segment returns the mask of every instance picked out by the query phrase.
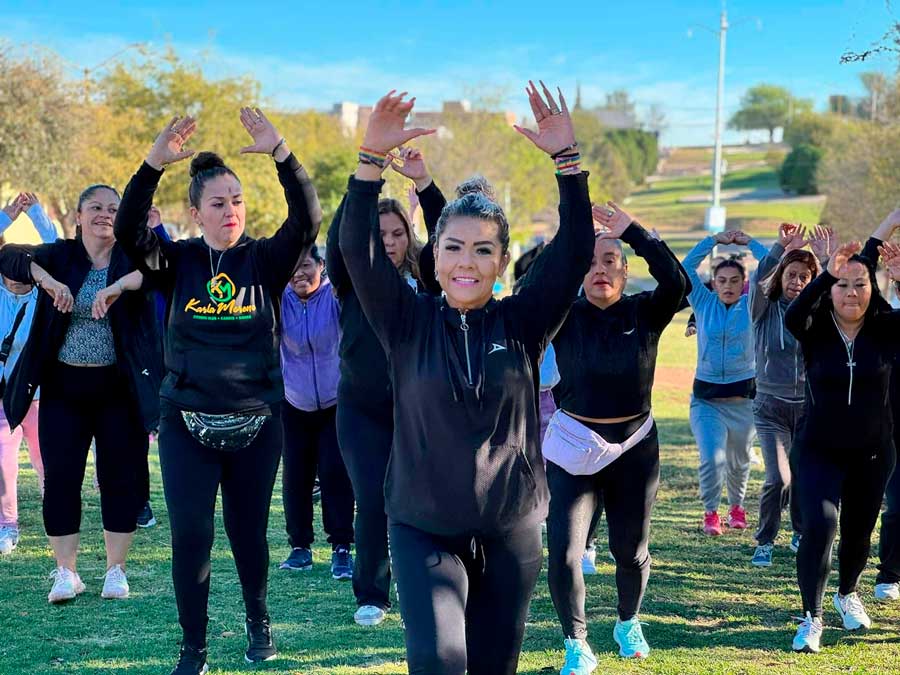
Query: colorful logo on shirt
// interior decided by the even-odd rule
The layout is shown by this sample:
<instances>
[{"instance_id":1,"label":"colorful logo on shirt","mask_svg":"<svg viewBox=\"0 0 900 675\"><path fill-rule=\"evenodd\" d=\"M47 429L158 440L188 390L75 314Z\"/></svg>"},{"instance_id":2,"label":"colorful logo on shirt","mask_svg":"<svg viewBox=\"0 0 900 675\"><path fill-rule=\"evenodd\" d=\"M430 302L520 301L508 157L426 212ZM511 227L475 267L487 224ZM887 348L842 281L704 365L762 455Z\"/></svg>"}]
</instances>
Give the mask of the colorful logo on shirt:
<instances>
[{"instance_id":1,"label":"colorful logo on shirt","mask_svg":"<svg viewBox=\"0 0 900 675\"><path fill-rule=\"evenodd\" d=\"M187 301L184 311L191 314L193 319L202 320L250 320L256 312L256 304L240 305L239 301L243 298L243 291L239 294L236 286L226 273L220 273L209 280L205 288L209 301L205 304L197 298L192 298Z\"/></svg>"},{"instance_id":2,"label":"colorful logo on shirt","mask_svg":"<svg viewBox=\"0 0 900 675\"><path fill-rule=\"evenodd\" d=\"M220 273L208 282L206 288L211 300L216 303L227 303L234 297L235 287L231 279L224 273Z\"/></svg>"}]
</instances>

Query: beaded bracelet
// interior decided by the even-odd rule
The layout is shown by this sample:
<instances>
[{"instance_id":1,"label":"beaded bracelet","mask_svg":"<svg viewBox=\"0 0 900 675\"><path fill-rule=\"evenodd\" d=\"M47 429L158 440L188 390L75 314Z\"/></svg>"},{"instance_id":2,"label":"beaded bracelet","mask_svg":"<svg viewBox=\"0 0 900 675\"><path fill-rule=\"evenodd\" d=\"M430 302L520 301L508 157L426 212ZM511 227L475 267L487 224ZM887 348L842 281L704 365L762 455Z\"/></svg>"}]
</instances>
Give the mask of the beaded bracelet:
<instances>
[{"instance_id":1,"label":"beaded bracelet","mask_svg":"<svg viewBox=\"0 0 900 675\"><path fill-rule=\"evenodd\" d=\"M375 165L382 168L386 166L388 159L388 154L379 152L360 145L359 152L359 163Z\"/></svg>"},{"instance_id":2,"label":"beaded bracelet","mask_svg":"<svg viewBox=\"0 0 900 675\"><path fill-rule=\"evenodd\" d=\"M580 165L581 157L579 152L572 153L555 156L554 161L556 165L556 173L559 175L566 175L580 173Z\"/></svg>"}]
</instances>

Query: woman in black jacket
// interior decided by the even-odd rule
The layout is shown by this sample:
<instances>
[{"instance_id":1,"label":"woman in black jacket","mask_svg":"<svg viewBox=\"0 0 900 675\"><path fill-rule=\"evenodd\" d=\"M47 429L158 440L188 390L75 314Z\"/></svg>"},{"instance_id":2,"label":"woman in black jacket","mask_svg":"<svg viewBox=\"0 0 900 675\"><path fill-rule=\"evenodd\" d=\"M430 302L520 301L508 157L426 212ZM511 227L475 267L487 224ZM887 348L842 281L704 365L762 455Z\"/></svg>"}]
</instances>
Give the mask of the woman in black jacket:
<instances>
[{"instance_id":1,"label":"woman in black jacket","mask_svg":"<svg viewBox=\"0 0 900 675\"><path fill-rule=\"evenodd\" d=\"M345 202L340 237L341 250L361 306L387 354L394 393L394 433L385 486L391 552L405 625L408 672L435 675L508 675L516 671L529 601L542 563L541 523L547 515L548 493L540 452L538 408L539 360L549 340L564 319L590 263L593 233L586 174L581 171L573 129L564 99L559 107L545 87L546 102L532 85L529 96L539 131L515 127L556 161L561 198L559 232L534 265L530 282L516 295L495 301L492 287L509 262L509 225L501 208L482 193L469 193L445 206L434 239L436 273L445 297L416 293L396 273L378 238L377 204L381 172L391 149L429 130L402 128L414 102L389 93L375 105Z\"/></svg>"},{"instance_id":2,"label":"woman in black jacket","mask_svg":"<svg viewBox=\"0 0 900 675\"><path fill-rule=\"evenodd\" d=\"M113 235L113 223L120 201L117 191L105 185L94 185L82 192L75 216L81 233L75 238L32 247L7 246L0 249L0 274L16 281L35 283L42 288L29 337L5 390L4 407L12 429L21 424L38 387L42 387L39 435L45 471L44 522L56 560L53 588L47 598L52 604L72 600L85 589L76 568L81 514L81 487L91 440L96 438L96 460L108 567L102 593L103 598L128 598L129 588L125 572L126 557L135 531L141 491L136 480L142 462L147 462L148 433L158 427L158 394L161 372L161 345L153 314L153 303L144 292L127 293L107 311L97 313L95 306L114 299L125 289L139 289L143 280Z\"/></svg>"},{"instance_id":3,"label":"woman in black jacket","mask_svg":"<svg viewBox=\"0 0 900 675\"><path fill-rule=\"evenodd\" d=\"M387 359L383 349L364 314L339 248L340 225L344 206L343 201L328 232L326 262L328 276L341 303L340 381L338 389L337 426L340 449L352 483L357 505L354 531L356 552L352 584L358 606L353 619L360 625L373 626L381 623L390 607L390 564L384 498L384 477L390 454L393 431L392 399ZM408 284L426 292L440 295L440 287L434 276L433 247L418 245L410 222L395 199L383 199L378 202L379 235L397 272ZM430 238L446 201L427 170L422 154L418 150L407 148L400 152L401 164L390 164L394 169L414 182ZM302 568L311 564L308 552L296 550L284 564Z\"/></svg>"},{"instance_id":4,"label":"woman in black jacket","mask_svg":"<svg viewBox=\"0 0 900 675\"><path fill-rule=\"evenodd\" d=\"M889 387L900 319L900 312L886 308L875 281L873 262L858 255L859 243L841 245L829 259L827 270L806 286L785 312L784 323L801 345L806 369L805 413L791 451L791 466L803 529L797 557L797 575L805 614L793 642L793 651L818 652L822 630L823 598L830 568L832 547L839 524L841 532L839 587L832 601L847 631L870 627L871 623L856 589L867 560L871 535L879 513L885 486L895 463ZM900 255L885 256L889 269L896 269Z\"/></svg>"},{"instance_id":5,"label":"woman in black jacket","mask_svg":"<svg viewBox=\"0 0 900 675\"><path fill-rule=\"evenodd\" d=\"M269 555L266 536L270 502L282 446L282 431L278 410L285 394L277 350L277 303L302 251L315 241L321 217L316 195L301 166L267 118L258 110L241 110L241 121L255 143L241 151L272 155L288 204L288 217L271 238L252 239L245 234L245 208L241 185L236 175L213 153L201 153L192 161L189 194L192 215L203 236L175 242L163 242L147 225L147 214L165 166L194 154L182 147L197 126L191 118L175 119L162 132L125 191L115 226L117 238L144 272L157 277L168 302L164 378L160 392L161 406L159 449L165 496L172 530L173 579L184 641L174 675L195 675L206 671L206 636L210 565L216 495L221 484L225 525L241 582L249 645L244 657L252 663L276 657L266 602Z\"/></svg>"}]
</instances>

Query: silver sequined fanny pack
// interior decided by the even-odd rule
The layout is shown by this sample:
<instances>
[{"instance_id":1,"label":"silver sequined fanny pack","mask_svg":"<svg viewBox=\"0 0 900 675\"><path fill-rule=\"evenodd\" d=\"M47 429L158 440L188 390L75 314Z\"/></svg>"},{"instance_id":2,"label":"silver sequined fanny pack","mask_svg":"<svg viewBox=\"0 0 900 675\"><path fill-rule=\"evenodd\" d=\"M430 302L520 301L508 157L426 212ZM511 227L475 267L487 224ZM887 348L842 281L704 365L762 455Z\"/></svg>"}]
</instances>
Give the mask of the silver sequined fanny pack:
<instances>
[{"instance_id":1,"label":"silver sequined fanny pack","mask_svg":"<svg viewBox=\"0 0 900 675\"><path fill-rule=\"evenodd\" d=\"M209 414L185 411L181 412L186 428L196 440L204 446L217 450L229 452L239 450L248 446L253 441L268 418L266 415L230 414Z\"/></svg>"}]
</instances>

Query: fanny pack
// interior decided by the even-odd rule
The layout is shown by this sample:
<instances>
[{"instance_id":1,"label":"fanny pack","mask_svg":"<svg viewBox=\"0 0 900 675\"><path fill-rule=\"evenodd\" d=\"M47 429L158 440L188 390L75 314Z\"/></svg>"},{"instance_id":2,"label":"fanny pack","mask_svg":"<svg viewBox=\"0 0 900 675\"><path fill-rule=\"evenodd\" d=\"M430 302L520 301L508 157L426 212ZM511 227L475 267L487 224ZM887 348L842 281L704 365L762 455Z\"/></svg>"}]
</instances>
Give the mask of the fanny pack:
<instances>
[{"instance_id":1,"label":"fanny pack","mask_svg":"<svg viewBox=\"0 0 900 675\"><path fill-rule=\"evenodd\" d=\"M246 447L253 441L268 418L266 415L230 414L209 414L185 411L181 412L186 428L199 443L206 447L221 451L230 452L236 451Z\"/></svg>"},{"instance_id":2,"label":"fanny pack","mask_svg":"<svg viewBox=\"0 0 900 675\"><path fill-rule=\"evenodd\" d=\"M571 475L592 475L597 473L648 436L654 425L652 412L640 427L622 443L609 443L601 436L577 420L566 414L560 409L555 412L549 422L542 446L542 454L545 459L559 466Z\"/></svg>"}]
</instances>

